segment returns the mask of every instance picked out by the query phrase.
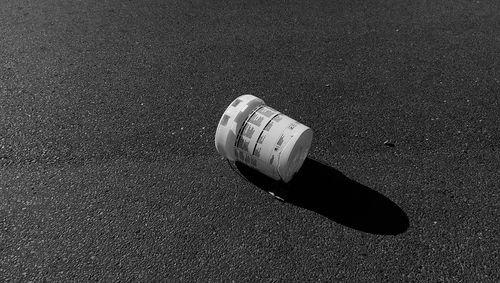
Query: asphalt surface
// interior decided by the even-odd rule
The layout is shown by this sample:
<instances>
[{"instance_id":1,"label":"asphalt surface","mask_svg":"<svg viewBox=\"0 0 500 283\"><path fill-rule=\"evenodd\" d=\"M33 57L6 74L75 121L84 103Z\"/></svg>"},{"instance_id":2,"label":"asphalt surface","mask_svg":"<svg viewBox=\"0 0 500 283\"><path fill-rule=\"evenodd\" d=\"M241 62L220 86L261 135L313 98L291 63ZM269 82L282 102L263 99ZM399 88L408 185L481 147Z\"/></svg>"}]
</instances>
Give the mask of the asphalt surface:
<instances>
[{"instance_id":1,"label":"asphalt surface","mask_svg":"<svg viewBox=\"0 0 500 283\"><path fill-rule=\"evenodd\" d=\"M5 281L280 281L287 282L310 281L446 281L499 282L500 158L500 2L496 1L123 1L1 0L0 5L0 280ZM249 92L264 99L267 104L311 127L316 132L309 158L290 185L276 184L238 164L236 172L216 153L213 140L216 126L225 107L236 97Z\"/></svg>"}]
</instances>

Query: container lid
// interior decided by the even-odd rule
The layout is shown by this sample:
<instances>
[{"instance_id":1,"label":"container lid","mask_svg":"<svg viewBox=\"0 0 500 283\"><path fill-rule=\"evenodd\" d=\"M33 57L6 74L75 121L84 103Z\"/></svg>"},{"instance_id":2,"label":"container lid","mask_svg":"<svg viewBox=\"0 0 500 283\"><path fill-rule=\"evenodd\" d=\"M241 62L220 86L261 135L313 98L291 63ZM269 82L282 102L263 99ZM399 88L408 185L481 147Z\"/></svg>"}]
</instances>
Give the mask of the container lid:
<instances>
[{"instance_id":1,"label":"container lid","mask_svg":"<svg viewBox=\"0 0 500 283\"><path fill-rule=\"evenodd\" d=\"M218 152L223 156L231 161L235 161L236 159L234 148L236 139L238 132L246 119L250 114L256 108L264 104L263 100L252 95L246 94L235 99L227 108L221 118L217 127L215 138L215 145Z\"/></svg>"}]
</instances>

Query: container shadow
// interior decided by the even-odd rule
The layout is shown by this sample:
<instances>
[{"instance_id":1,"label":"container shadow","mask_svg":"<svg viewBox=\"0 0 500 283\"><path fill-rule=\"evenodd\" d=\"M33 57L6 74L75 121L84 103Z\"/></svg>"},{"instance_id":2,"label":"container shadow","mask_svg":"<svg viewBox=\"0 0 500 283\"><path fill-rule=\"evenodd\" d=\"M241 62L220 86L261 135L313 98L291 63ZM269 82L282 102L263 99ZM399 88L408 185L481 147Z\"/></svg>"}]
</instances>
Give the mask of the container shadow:
<instances>
[{"instance_id":1,"label":"container shadow","mask_svg":"<svg viewBox=\"0 0 500 283\"><path fill-rule=\"evenodd\" d=\"M342 225L364 232L383 235L394 235L403 233L409 228L409 220L405 212L397 205L386 197L372 189L348 178L340 172L332 167L312 159L307 158L300 170L288 184L274 180L241 163L236 163L237 168L245 178L260 188L282 198L289 203L318 213Z\"/></svg>"}]
</instances>

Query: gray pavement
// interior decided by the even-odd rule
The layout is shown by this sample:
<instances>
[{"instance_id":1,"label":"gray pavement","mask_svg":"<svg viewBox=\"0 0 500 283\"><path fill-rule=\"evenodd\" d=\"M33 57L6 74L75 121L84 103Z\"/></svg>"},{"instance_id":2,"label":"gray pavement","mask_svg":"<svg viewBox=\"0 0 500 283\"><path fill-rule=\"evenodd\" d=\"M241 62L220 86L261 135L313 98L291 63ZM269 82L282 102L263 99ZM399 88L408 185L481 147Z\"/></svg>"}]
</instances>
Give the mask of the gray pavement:
<instances>
[{"instance_id":1,"label":"gray pavement","mask_svg":"<svg viewBox=\"0 0 500 283\"><path fill-rule=\"evenodd\" d=\"M281 281L285 282L324 281L372 282L431 281L499 282L500 84L500 9L498 1L117 1L25 1L4 0L0 2L0 280L7 281ZM230 101L245 92L261 97L271 106L311 127L316 132L309 158L291 185L275 184L240 165L238 174L216 153L213 140L218 119ZM268 191L284 198L285 202L274 198Z\"/></svg>"}]
</instances>

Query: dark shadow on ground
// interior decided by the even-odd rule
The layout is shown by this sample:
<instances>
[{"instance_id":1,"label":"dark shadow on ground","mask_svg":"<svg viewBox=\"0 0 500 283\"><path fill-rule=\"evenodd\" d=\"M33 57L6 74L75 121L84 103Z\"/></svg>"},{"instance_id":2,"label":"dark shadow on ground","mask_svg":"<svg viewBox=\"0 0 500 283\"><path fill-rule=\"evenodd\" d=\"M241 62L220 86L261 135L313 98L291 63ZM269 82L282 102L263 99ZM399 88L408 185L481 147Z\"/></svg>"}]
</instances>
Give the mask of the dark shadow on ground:
<instances>
[{"instance_id":1,"label":"dark shadow on ground","mask_svg":"<svg viewBox=\"0 0 500 283\"><path fill-rule=\"evenodd\" d=\"M405 232L409 226L409 219L403 210L397 205L386 197L372 189L348 178L337 170L323 163L307 158L300 170L288 184L274 180L241 163L235 164L244 177L257 186L282 198L287 202L318 213L338 223L354 229L374 234L393 235Z\"/></svg>"}]
</instances>

